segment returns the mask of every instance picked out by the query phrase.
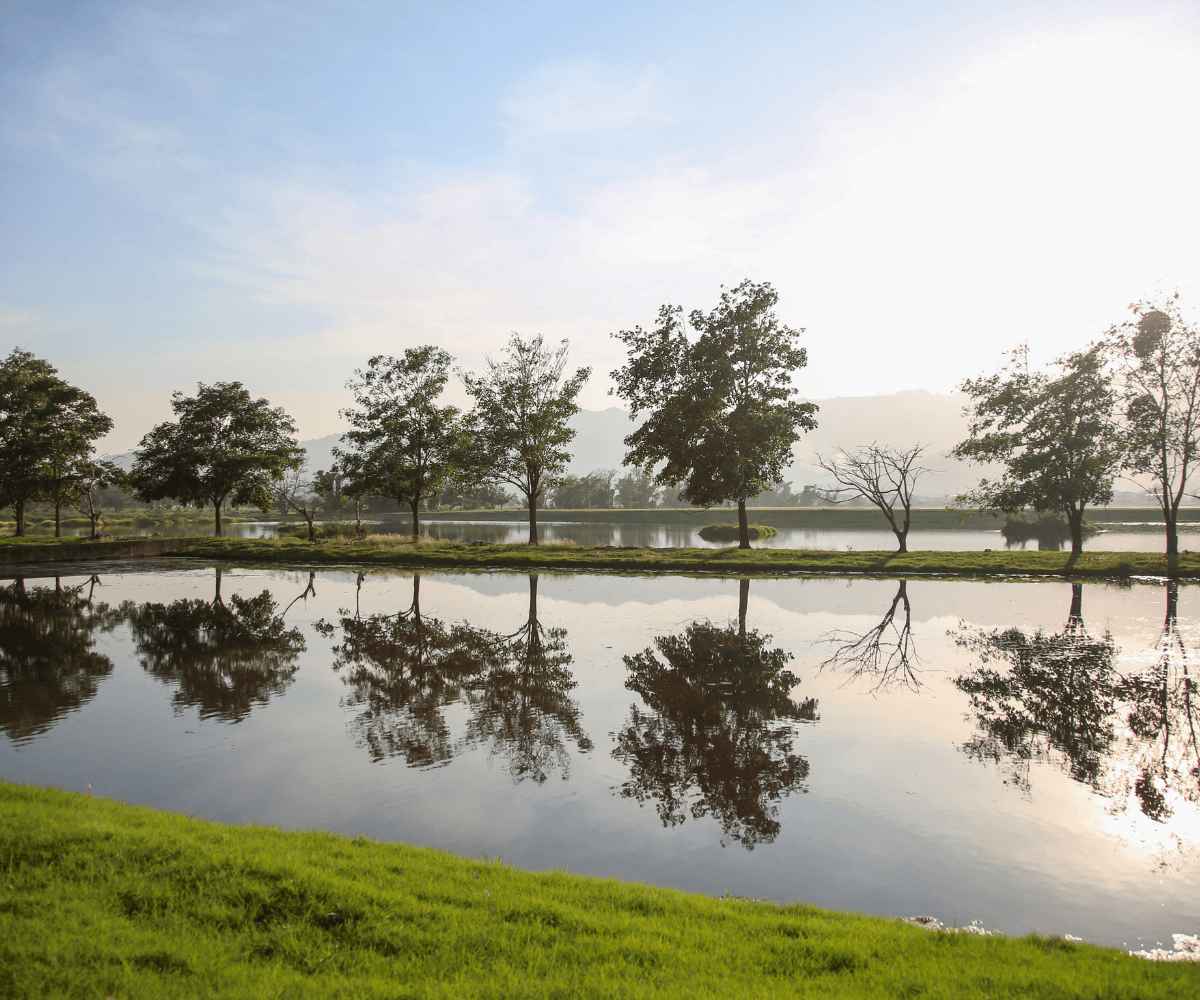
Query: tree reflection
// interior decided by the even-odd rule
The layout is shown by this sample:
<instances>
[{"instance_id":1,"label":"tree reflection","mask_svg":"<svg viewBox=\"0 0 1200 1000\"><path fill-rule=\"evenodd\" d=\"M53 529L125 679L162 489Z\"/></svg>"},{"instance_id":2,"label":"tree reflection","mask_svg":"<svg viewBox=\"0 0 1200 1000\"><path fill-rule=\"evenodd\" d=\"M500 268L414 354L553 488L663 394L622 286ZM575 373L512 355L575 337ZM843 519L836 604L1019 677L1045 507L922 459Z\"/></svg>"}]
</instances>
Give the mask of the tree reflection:
<instances>
[{"instance_id":1,"label":"tree reflection","mask_svg":"<svg viewBox=\"0 0 1200 1000\"><path fill-rule=\"evenodd\" d=\"M95 696L100 680L113 672L112 660L93 649L97 632L110 632L121 619L107 604L93 601L99 578L94 576L84 583L65 588L57 577L53 587L37 586L27 589L22 578L0 589L0 728L16 743L24 743L49 730L61 717L82 707Z\"/></svg>"},{"instance_id":2,"label":"tree reflection","mask_svg":"<svg viewBox=\"0 0 1200 1000\"><path fill-rule=\"evenodd\" d=\"M1143 813L1160 823L1170 817L1179 801L1200 802L1200 745L1197 741L1196 680L1191 676L1187 649L1178 625L1178 582L1169 581L1166 588L1166 612L1151 666L1143 672L1127 675L1122 681L1121 694L1128 707L1126 719L1131 735L1131 767L1125 772Z\"/></svg>"},{"instance_id":3,"label":"tree reflection","mask_svg":"<svg viewBox=\"0 0 1200 1000\"><path fill-rule=\"evenodd\" d=\"M467 692L472 711L467 733L473 742L490 744L493 752L507 758L511 777L517 782L529 779L542 784L555 769L560 770L564 779L569 776L570 742L582 753L592 750L592 742L581 726L581 709L570 695L577 683L570 668L573 658L568 646L566 629L542 626L538 613L538 575L530 575L528 616L516 633L496 637L495 658L484 673L470 682Z\"/></svg>"},{"instance_id":4,"label":"tree reflection","mask_svg":"<svg viewBox=\"0 0 1200 1000\"><path fill-rule=\"evenodd\" d=\"M907 591L907 580L899 580L895 595L878 624L862 633L842 629L831 632L825 640L834 646L832 654L821 664L821 669L846 670L851 681L864 679L870 682L872 693L896 686L903 686L915 691L921 686L917 665L919 661L912 629L911 606Z\"/></svg>"},{"instance_id":5,"label":"tree reflection","mask_svg":"<svg viewBox=\"0 0 1200 1000\"><path fill-rule=\"evenodd\" d=\"M977 654L982 666L954 683L969 696L979 733L961 747L969 756L1007 766L1014 784L1029 792L1029 762L1040 759L1059 764L1074 778L1110 798L1116 811L1132 800L1146 817L1159 823L1169 819L1180 802L1200 803L1200 747L1197 742L1196 681L1191 675L1187 648L1177 624L1178 583L1167 583L1165 621L1147 669L1120 673L1115 667L1118 649L1111 636L1089 636L1082 617L1082 585L1074 584L1071 611L1063 631L1052 635L1010 629L1002 632L960 632L956 641ZM993 669L992 662L1004 662L1006 670Z\"/></svg>"},{"instance_id":6,"label":"tree reflection","mask_svg":"<svg viewBox=\"0 0 1200 1000\"><path fill-rule=\"evenodd\" d=\"M749 849L774 840L779 834L778 802L796 790L803 790L810 766L805 758L794 751L795 724L818 720L816 700L794 701L791 694L799 679L786 668L792 654L770 645L771 637L745 627L749 580L740 582L738 625L722 627L703 621L692 622L682 633L657 637L643 652L623 657L629 676L625 686L639 695L645 707L632 705L627 722L617 735L614 757L630 768L630 776L620 788L621 795L643 803L653 800L664 827L707 816L715 818L723 830L722 843L733 839Z\"/></svg>"},{"instance_id":7,"label":"tree reflection","mask_svg":"<svg viewBox=\"0 0 1200 1000\"><path fill-rule=\"evenodd\" d=\"M357 607L353 615L343 610L336 624L320 620L315 627L327 636L340 629L342 639L334 648L334 667L351 690L343 704L360 709L351 726L374 762L396 756L417 767L443 764L459 753L460 743L452 740L443 709L463 699L465 686L499 661L499 643L493 633L424 616L420 607L420 575L413 575L412 601L407 609L394 613L361 617ZM361 590L362 578L360 573L355 593Z\"/></svg>"},{"instance_id":8,"label":"tree reflection","mask_svg":"<svg viewBox=\"0 0 1200 1000\"><path fill-rule=\"evenodd\" d=\"M1088 633L1082 614L1082 584L1073 584L1070 610L1064 628L1057 633L1027 632L1018 629L969 631L962 627L955 638L958 645L976 654L980 666L971 674L957 678L954 684L968 696L980 732L961 747L969 757L1008 766L1011 781L1026 792L1029 788L1029 763L1037 759L1061 763L1074 779L1098 788L1106 760L1115 742L1113 723L1119 677L1114 667L1118 648L1109 632L1098 638Z\"/></svg>"},{"instance_id":9,"label":"tree reflection","mask_svg":"<svg viewBox=\"0 0 1200 1000\"><path fill-rule=\"evenodd\" d=\"M181 599L168 604L127 602L123 607L142 666L158 680L177 685L174 701L177 708L196 707L201 717L239 723L254 709L287 689L296 673L296 659L306 646L299 629L287 627L269 590L250 598L234 595L227 600L221 594L222 573L219 567L215 571L213 600Z\"/></svg>"}]
</instances>

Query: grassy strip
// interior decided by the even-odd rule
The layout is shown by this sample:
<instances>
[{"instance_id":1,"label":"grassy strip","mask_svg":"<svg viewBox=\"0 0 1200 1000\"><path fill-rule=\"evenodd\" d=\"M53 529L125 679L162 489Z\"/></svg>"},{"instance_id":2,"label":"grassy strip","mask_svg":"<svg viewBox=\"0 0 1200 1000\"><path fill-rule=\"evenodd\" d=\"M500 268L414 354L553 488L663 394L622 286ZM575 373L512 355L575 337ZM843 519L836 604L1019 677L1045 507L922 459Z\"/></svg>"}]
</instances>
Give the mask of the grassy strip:
<instances>
[{"instance_id":1,"label":"grassy strip","mask_svg":"<svg viewBox=\"0 0 1200 1000\"><path fill-rule=\"evenodd\" d=\"M928 932L891 920L732 899L719 899L563 874L533 874L429 850L330 835L222 825L69 793L0 783L0 996L242 997L800 997L1180 998L1200 992L1200 965L1143 962L1109 950L1043 937L1014 939Z\"/></svg>"},{"instance_id":2,"label":"grassy strip","mask_svg":"<svg viewBox=\"0 0 1200 1000\"><path fill-rule=\"evenodd\" d=\"M715 572L740 575L825 574L867 574L893 577L927 574L974 576L1016 575L1121 578L1168 575L1166 557L1151 553L1107 552L1086 553L1073 563L1066 552L1021 551L851 552L782 549L622 548L605 546L493 544L423 541L415 544L403 536L379 535L362 540L331 540L310 544L298 539L181 539L173 554L242 561L317 564L369 564L427 568L582 569L640 572ZM1187 553L1179 559L1176 576L1200 578L1200 554Z\"/></svg>"}]
</instances>

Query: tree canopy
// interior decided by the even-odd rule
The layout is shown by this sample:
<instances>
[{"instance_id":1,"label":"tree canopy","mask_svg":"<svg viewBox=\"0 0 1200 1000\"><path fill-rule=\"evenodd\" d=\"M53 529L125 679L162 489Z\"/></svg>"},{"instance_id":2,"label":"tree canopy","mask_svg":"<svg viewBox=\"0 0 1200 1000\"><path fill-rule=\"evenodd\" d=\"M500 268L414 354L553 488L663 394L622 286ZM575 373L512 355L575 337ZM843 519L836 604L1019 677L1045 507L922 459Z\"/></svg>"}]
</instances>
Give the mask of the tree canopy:
<instances>
[{"instance_id":1,"label":"tree canopy","mask_svg":"<svg viewBox=\"0 0 1200 1000\"><path fill-rule=\"evenodd\" d=\"M487 371L481 375L462 374L465 387L476 403L471 417L478 475L486 481L511 485L524 497L529 511L529 544L538 543L536 506L563 473L570 456L567 447L576 434L569 422L578 411L577 397L590 375L590 368L580 368L570 375L567 370L568 344L564 339L556 349L549 348L541 335L526 338L513 333L501 360L487 359Z\"/></svg>"},{"instance_id":2,"label":"tree canopy","mask_svg":"<svg viewBox=\"0 0 1200 1000\"><path fill-rule=\"evenodd\" d=\"M304 453L295 440L296 425L282 408L274 407L264 398L254 399L241 382L220 382L210 385L199 383L196 395L173 394L171 405L177 419L158 424L143 438L137 451L131 478L139 495L145 500L170 499L197 506L213 505L216 535L221 535L221 508L227 502L270 506L272 486L286 470L301 463Z\"/></svg>"},{"instance_id":3,"label":"tree canopy","mask_svg":"<svg viewBox=\"0 0 1200 1000\"><path fill-rule=\"evenodd\" d=\"M1068 355L1056 363L1054 372L1029 372L1022 350L1011 353L1008 365L995 375L966 380L961 387L971 400L968 438L957 445L952 454L963 459L1004 464L1004 474L997 480L983 479L978 488L961 499L985 508L1010 512L1030 508L1063 513L1070 527L1073 554L1082 552L1084 512L1088 506L1111 501L1113 480L1122 463L1122 433L1115 418L1115 394L1100 349L1094 348Z\"/></svg>"},{"instance_id":4,"label":"tree canopy","mask_svg":"<svg viewBox=\"0 0 1200 1000\"><path fill-rule=\"evenodd\" d=\"M400 357L378 355L369 359L367 368L357 371L349 385L356 405L341 412L352 427L344 436L347 447L334 449L339 459L352 453L364 475L358 479L372 493L393 498L411 511L413 537L419 532L419 511L422 505L439 498L456 471L466 463L466 428L458 408L439 404L450 374L451 356L445 350L427 345L406 350Z\"/></svg>"},{"instance_id":5,"label":"tree canopy","mask_svg":"<svg viewBox=\"0 0 1200 1000\"><path fill-rule=\"evenodd\" d=\"M798 344L802 331L783 324L774 313L779 296L772 285L747 280L732 289L723 289L718 305L709 313L693 310L687 320L698 336L691 338L680 306L662 305L654 328L617 331L614 336L625 344L629 354L626 364L612 373L618 395L627 401L634 417L646 416L641 426L626 438L628 465L655 468L657 481L668 488L682 483L681 495L693 505L708 506L735 500L739 506L740 547L750 547L745 501L781 482L794 445L803 432L815 428L817 405L797 400L792 375L807 364L807 350Z\"/></svg>"}]
</instances>

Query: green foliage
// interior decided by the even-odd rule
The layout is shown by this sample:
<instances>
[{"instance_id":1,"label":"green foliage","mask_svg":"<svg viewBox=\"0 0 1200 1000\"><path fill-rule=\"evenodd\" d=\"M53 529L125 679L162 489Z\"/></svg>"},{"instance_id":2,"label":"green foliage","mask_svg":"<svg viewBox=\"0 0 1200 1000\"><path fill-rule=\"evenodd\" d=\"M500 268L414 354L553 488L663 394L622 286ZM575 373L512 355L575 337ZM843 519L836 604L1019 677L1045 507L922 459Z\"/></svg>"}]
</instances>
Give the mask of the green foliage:
<instances>
[{"instance_id":1,"label":"green foliage","mask_svg":"<svg viewBox=\"0 0 1200 1000\"><path fill-rule=\"evenodd\" d=\"M628 465L655 469L658 482L664 486L683 485L681 496L692 504L703 506L747 499L779 484L801 432L815 428L816 405L797 401L791 379L807 362L807 351L798 344L801 331L782 325L773 311L779 297L771 285L746 281L731 289L723 289L719 304L708 314L695 309L688 318L699 337L689 339L680 306L662 305L656 326L648 332L639 327L613 334L626 345L629 356L625 365L612 373L617 393L629 403L633 417L645 416L643 424L626 439Z\"/></svg>"},{"instance_id":2,"label":"green foliage","mask_svg":"<svg viewBox=\"0 0 1200 1000\"><path fill-rule=\"evenodd\" d=\"M615 471L610 470L597 470L582 476L563 475L555 484L552 493L553 507L567 509L602 509L611 508L613 504Z\"/></svg>"},{"instance_id":3,"label":"green foliage","mask_svg":"<svg viewBox=\"0 0 1200 1000\"><path fill-rule=\"evenodd\" d=\"M0 994L7 996L234 997L652 997L657 998L790 996L882 1000L899 996L1080 1000L1102 996L1170 1000L1197 995L1200 969L1187 963L1147 963L1113 951L1051 938L1010 939L936 933L886 919L728 898L721 899L560 873L531 874L492 862L462 859L432 850L337 836L217 824L76 794L0 783Z\"/></svg>"},{"instance_id":4,"label":"green foliage","mask_svg":"<svg viewBox=\"0 0 1200 1000\"><path fill-rule=\"evenodd\" d=\"M112 428L112 420L100 411L93 395L64 381L52 365L17 347L0 364L0 506L16 507L18 533L23 533L25 504L40 496L54 501L57 510L78 494L80 479L93 451L95 442Z\"/></svg>"},{"instance_id":5,"label":"green foliage","mask_svg":"<svg viewBox=\"0 0 1200 1000\"><path fill-rule=\"evenodd\" d=\"M469 441L459 409L439 403L450 375L451 357L447 351L429 345L407 349L400 358L383 355L371 357L365 370L358 370L349 386L355 398L355 407L341 411L352 427L343 437L349 448L334 448L335 457L345 469L354 471L352 478L357 490L393 498L412 512L414 534L420 506L439 497L454 475L468 463Z\"/></svg>"},{"instance_id":6,"label":"green foliage","mask_svg":"<svg viewBox=\"0 0 1200 1000\"><path fill-rule=\"evenodd\" d=\"M199 384L196 396L173 393L172 407L177 420L159 424L142 438L130 478L142 500L171 499L196 506L213 505L218 535L221 527L220 510L223 503L254 504L266 510L271 501L272 486L287 470L299 466L304 454L295 441L296 425L281 408L272 408L265 398L254 399L240 382L222 382L211 385Z\"/></svg>"},{"instance_id":7,"label":"green foliage","mask_svg":"<svg viewBox=\"0 0 1200 1000\"><path fill-rule=\"evenodd\" d=\"M998 481L983 480L977 490L960 500L982 507L1011 512L1027 509L1062 512L1071 526L1073 551L1082 551L1082 523L1086 507L1111 501L1113 481L1122 461L1122 433L1114 417L1115 391L1098 347L1069 355L1057 363L1058 373L1030 372L1021 362L1021 352L1013 352L1008 366L996 375L966 380L961 388L972 400L968 438L954 447L954 456L972 461L1003 463L1006 472Z\"/></svg>"},{"instance_id":8,"label":"green foliage","mask_svg":"<svg viewBox=\"0 0 1200 1000\"><path fill-rule=\"evenodd\" d=\"M651 470L634 468L627 471L616 483L616 502L623 508L645 509L657 506L659 499L659 487Z\"/></svg>"},{"instance_id":9,"label":"green foliage","mask_svg":"<svg viewBox=\"0 0 1200 1000\"><path fill-rule=\"evenodd\" d=\"M568 346L564 339L555 351L546 346L541 334L527 339L513 333L501 361L488 360L484 375L463 374L464 385L476 404L471 418L476 450L476 469L480 480L510 485L520 492L530 512L530 543L537 543L535 509L540 499L555 485L570 457L567 447L576 434L568 422L578 411L577 396L590 375L589 368L581 368L569 377L566 370Z\"/></svg>"},{"instance_id":10,"label":"green foliage","mask_svg":"<svg viewBox=\"0 0 1200 1000\"><path fill-rule=\"evenodd\" d=\"M703 540L713 542L737 542L740 536L739 526L735 524L714 524L702 527L698 533ZM774 537L777 533L775 528L768 525L752 524L747 527L751 540L759 540Z\"/></svg>"}]
</instances>

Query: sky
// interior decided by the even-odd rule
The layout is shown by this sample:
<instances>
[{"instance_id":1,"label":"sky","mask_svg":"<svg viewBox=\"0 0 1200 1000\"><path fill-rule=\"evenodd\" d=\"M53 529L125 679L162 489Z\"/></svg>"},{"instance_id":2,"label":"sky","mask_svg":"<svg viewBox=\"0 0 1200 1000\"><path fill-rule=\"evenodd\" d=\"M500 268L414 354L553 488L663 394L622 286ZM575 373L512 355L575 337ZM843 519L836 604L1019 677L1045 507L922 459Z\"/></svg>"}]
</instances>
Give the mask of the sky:
<instances>
[{"instance_id":1,"label":"sky","mask_svg":"<svg viewBox=\"0 0 1200 1000\"><path fill-rule=\"evenodd\" d=\"M1082 346L1125 317L1131 301L1180 291L1194 317L1200 298L1199 3L583 4L404 4L399 2L73 3L62 0L0 0L0 351L24 346L94 393L117 423L101 450L126 450L169 411L171 392L234 379L289 410L306 438L340 431L346 380L372 355L432 342L472 370L499 351L511 331L570 340L572 360L595 370L580 402L592 409L615 404L607 373L623 360L612 331L651 323L661 302L706 309L745 276L777 286L781 319L804 330L811 360L794 384L808 398L954 388L965 377L995 369L1007 348L1029 340L1035 364Z\"/></svg>"}]
</instances>

